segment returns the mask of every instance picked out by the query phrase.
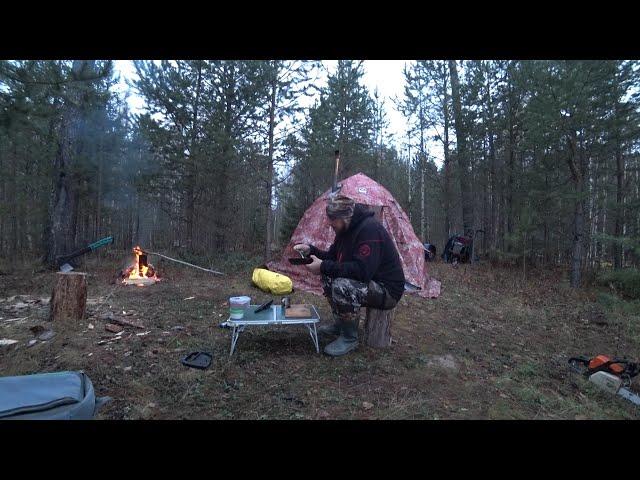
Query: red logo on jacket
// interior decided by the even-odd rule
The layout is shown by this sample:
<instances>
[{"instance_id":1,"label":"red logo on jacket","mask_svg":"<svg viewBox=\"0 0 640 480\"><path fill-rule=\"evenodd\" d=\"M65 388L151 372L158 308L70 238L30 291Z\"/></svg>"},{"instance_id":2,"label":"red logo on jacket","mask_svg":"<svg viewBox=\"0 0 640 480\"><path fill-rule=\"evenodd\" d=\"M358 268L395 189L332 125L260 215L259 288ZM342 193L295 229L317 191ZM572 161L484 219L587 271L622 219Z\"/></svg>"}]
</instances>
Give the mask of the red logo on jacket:
<instances>
[{"instance_id":1,"label":"red logo on jacket","mask_svg":"<svg viewBox=\"0 0 640 480\"><path fill-rule=\"evenodd\" d=\"M359 248L358 252L359 256L364 257L366 257L370 255L371 254L371 250L370 246L366 244L362 244Z\"/></svg>"}]
</instances>

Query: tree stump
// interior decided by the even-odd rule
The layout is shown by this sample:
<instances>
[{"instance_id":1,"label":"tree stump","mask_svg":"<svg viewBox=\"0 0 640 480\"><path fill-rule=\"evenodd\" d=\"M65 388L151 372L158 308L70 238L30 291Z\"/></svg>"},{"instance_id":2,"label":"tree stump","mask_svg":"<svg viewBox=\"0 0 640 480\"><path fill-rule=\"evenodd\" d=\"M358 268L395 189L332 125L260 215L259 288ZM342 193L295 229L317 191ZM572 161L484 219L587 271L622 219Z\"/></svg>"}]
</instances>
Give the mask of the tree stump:
<instances>
[{"instance_id":1,"label":"tree stump","mask_svg":"<svg viewBox=\"0 0 640 480\"><path fill-rule=\"evenodd\" d=\"M53 290L50 302L50 306L49 321L80 320L84 319L86 310L87 291L86 274L78 272L70 272L66 273L58 272L57 280Z\"/></svg>"},{"instance_id":2,"label":"tree stump","mask_svg":"<svg viewBox=\"0 0 640 480\"><path fill-rule=\"evenodd\" d=\"M387 310L380 310L367 307L363 338L365 345L376 348L384 348L391 345L391 325L394 315L395 309Z\"/></svg>"}]
</instances>

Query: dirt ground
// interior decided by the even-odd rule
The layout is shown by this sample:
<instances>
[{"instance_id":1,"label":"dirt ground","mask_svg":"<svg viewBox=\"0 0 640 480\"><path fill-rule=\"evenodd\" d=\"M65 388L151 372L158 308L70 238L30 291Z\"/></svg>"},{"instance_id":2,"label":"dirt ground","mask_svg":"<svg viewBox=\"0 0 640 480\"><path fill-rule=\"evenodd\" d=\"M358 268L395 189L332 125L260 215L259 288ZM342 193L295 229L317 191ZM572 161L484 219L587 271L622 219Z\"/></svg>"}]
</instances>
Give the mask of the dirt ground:
<instances>
[{"instance_id":1,"label":"dirt ground","mask_svg":"<svg viewBox=\"0 0 640 480\"><path fill-rule=\"evenodd\" d=\"M567 368L568 356L604 353L637 358L640 351L640 318L634 313L624 316L613 313L597 301L597 290L573 291L557 272L531 271L524 282L520 271L482 265L454 267L441 263L429 264L430 273L442 282L442 296L434 300L405 295L396 310L391 348L380 350L363 347L340 359L316 353L305 327L251 328L241 335L235 355L229 358L230 330L218 326L228 315L228 296L248 294L256 304L273 297L251 286L250 271L220 277L173 264L159 266L162 282L148 287L124 286L114 282L117 266L88 264L88 319L77 323L53 324L47 321L49 299L56 274L27 269L0 276L0 338L18 341L0 348L0 376L69 370L85 370L99 394L114 398L97 416L101 419L639 419L640 410L629 402L600 391ZM206 370L187 369L179 360L192 349L213 352L213 364ZM292 302L316 304L324 321L331 319L324 298L302 292L293 293ZM141 328L127 326L120 335L105 331L105 324L119 318L139 323ZM48 341L35 339L47 328L56 332ZM330 340L321 337L321 348ZM632 388L640 390L637 380Z\"/></svg>"}]
</instances>

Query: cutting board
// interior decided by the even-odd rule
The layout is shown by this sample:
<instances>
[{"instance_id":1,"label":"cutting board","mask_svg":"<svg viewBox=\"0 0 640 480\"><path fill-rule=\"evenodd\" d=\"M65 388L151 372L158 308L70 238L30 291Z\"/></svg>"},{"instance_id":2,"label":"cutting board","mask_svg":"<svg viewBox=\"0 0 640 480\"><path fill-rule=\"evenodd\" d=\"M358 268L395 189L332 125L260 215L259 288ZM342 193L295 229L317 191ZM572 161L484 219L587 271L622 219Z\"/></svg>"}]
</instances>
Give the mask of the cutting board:
<instances>
[{"instance_id":1,"label":"cutting board","mask_svg":"<svg viewBox=\"0 0 640 480\"><path fill-rule=\"evenodd\" d=\"M311 318L311 310L309 306L301 304L292 304L289 308L285 309L285 318Z\"/></svg>"}]
</instances>

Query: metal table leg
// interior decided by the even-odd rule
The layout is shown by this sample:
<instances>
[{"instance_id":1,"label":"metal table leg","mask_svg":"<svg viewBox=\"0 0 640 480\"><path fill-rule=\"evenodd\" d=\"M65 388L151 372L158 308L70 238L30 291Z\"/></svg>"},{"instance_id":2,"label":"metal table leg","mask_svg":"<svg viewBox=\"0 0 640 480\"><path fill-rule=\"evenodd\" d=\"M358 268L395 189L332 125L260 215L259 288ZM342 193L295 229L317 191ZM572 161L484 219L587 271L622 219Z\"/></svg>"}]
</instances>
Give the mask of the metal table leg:
<instances>
[{"instance_id":1,"label":"metal table leg","mask_svg":"<svg viewBox=\"0 0 640 480\"><path fill-rule=\"evenodd\" d=\"M316 327L316 323L313 323L313 328L308 324L304 324L306 325L308 329L313 342L316 349L317 353L321 353L319 351L319 345Z\"/></svg>"},{"instance_id":2,"label":"metal table leg","mask_svg":"<svg viewBox=\"0 0 640 480\"><path fill-rule=\"evenodd\" d=\"M244 330L243 326L237 326L235 325L233 326L231 343L230 356L232 356L235 350L236 345L239 337L239 334Z\"/></svg>"}]
</instances>

